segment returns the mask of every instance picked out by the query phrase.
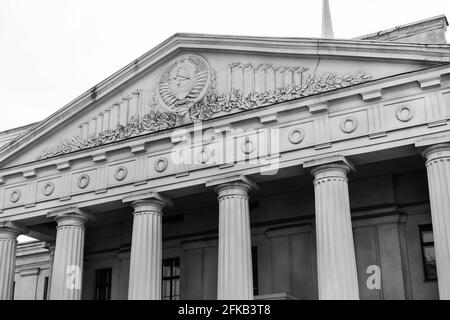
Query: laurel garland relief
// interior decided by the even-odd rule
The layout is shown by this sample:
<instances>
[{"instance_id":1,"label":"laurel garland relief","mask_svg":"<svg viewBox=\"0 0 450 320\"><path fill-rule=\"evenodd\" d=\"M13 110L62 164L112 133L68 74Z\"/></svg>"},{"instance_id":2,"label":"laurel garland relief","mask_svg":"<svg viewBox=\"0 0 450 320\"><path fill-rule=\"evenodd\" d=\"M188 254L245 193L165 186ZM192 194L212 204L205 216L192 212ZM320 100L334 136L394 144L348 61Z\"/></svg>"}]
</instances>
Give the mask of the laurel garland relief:
<instances>
[{"instance_id":1,"label":"laurel garland relief","mask_svg":"<svg viewBox=\"0 0 450 320\"><path fill-rule=\"evenodd\" d=\"M88 119L79 125L79 135L65 139L57 146L43 151L36 159L45 159L76 151L95 147L139 135L173 128L177 125L208 120L218 114L257 108L300 98L369 81L371 76L361 71L346 75L309 73L307 68L299 66L277 66L269 64L232 63L228 66L226 91L218 92L216 73L202 56L194 54L185 54L171 61L163 71L156 85L156 93L139 89L105 109L95 117Z\"/></svg>"}]
</instances>

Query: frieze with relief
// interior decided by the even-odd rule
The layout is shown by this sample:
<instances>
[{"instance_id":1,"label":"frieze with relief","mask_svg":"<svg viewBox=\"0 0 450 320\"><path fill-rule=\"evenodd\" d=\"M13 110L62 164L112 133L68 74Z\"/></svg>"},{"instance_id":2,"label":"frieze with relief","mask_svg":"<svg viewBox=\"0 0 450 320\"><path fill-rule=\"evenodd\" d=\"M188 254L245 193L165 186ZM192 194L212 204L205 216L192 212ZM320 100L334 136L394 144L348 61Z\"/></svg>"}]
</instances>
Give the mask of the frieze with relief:
<instances>
[{"instance_id":1,"label":"frieze with relief","mask_svg":"<svg viewBox=\"0 0 450 320\"><path fill-rule=\"evenodd\" d=\"M222 92L217 89L217 75L204 57L194 54L185 54L168 63L157 81L155 90L147 91L139 89L105 109L96 116L89 119L79 125L80 133L76 136L64 139L59 145L43 151L36 159L45 159L118 141L140 135L174 128L178 125L209 120L217 115L254 109L301 98L370 81L372 77L361 70L351 74L341 75L335 73L317 74L304 67L298 66L278 66L269 64L231 63L228 68L226 89Z\"/></svg>"}]
</instances>

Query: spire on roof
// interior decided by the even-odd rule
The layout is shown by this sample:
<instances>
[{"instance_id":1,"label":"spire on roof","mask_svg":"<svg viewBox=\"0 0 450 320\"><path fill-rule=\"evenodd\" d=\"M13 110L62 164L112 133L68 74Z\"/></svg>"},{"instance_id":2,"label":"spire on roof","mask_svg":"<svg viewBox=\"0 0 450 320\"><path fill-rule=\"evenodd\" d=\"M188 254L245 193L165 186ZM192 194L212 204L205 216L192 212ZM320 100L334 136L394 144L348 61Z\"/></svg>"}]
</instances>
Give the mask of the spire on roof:
<instances>
[{"instance_id":1,"label":"spire on roof","mask_svg":"<svg viewBox=\"0 0 450 320\"><path fill-rule=\"evenodd\" d=\"M325 38L334 38L334 35L332 22L330 8L329 4L329 0L323 0L322 21L322 37Z\"/></svg>"}]
</instances>

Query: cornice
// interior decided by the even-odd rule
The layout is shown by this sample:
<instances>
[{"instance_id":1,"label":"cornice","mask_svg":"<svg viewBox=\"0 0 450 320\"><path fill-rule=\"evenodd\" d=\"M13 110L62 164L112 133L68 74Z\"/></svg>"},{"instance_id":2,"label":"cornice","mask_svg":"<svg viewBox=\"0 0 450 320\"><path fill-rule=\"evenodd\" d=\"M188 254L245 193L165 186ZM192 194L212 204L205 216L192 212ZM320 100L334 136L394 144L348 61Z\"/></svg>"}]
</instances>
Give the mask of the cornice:
<instances>
[{"instance_id":1,"label":"cornice","mask_svg":"<svg viewBox=\"0 0 450 320\"><path fill-rule=\"evenodd\" d=\"M378 41L394 41L399 42L400 39L410 36L410 34L403 34L397 31L403 30L414 29L414 28L418 29L422 32L426 32L440 29L444 29L444 33L446 28L449 24L446 15L439 15L437 16L418 21L398 26L380 31L373 33L368 34L354 38L356 40L381 39L385 38L387 39Z\"/></svg>"}]
</instances>

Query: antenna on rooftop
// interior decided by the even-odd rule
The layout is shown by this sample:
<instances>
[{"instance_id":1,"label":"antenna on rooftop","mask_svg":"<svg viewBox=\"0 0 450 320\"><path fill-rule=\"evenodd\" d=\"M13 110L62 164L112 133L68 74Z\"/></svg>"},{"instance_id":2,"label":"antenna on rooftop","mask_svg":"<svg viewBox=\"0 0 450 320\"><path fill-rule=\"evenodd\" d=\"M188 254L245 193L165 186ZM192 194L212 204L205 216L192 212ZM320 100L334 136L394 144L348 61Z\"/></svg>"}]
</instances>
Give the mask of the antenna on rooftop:
<instances>
[{"instance_id":1,"label":"antenna on rooftop","mask_svg":"<svg viewBox=\"0 0 450 320\"><path fill-rule=\"evenodd\" d=\"M334 38L334 35L332 22L330 8L329 4L329 0L323 0L322 15L322 37L325 38Z\"/></svg>"}]
</instances>

